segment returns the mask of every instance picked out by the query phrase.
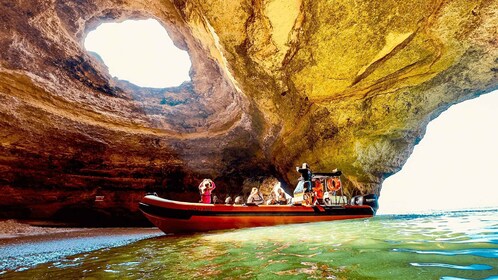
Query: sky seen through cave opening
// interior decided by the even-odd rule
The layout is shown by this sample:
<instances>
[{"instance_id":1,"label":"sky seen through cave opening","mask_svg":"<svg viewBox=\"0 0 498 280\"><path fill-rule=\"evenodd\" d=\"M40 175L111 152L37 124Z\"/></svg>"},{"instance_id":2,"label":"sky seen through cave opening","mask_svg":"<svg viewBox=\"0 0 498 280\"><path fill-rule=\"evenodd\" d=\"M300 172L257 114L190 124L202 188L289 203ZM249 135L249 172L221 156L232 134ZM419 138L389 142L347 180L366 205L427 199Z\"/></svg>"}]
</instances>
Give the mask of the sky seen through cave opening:
<instances>
[{"instance_id":1,"label":"sky seen through cave opening","mask_svg":"<svg viewBox=\"0 0 498 280\"><path fill-rule=\"evenodd\" d=\"M498 208L498 182L496 178L498 171L498 90L453 106L429 124L424 138L414 149L413 153L401 170L384 181L381 194L379 214L389 214L452 210L487 207ZM153 19L139 21L129 20L119 23L104 23L85 37L85 48L89 51L97 53L107 66L111 75L122 80L126 80L139 86L160 88L179 86L182 82L190 80L189 73L191 62L187 52L176 47L161 24Z\"/></svg>"},{"instance_id":2,"label":"sky seen through cave opening","mask_svg":"<svg viewBox=\"0 0 498 280\"><path fill-rule=\"evenodd\" d=\"M103 23L93 31L89 32L85 40L84 45L87 51L95 52L100 56L107 67L111 75L121 80L126 80L138 86L157 88L175 87L186 81L190 81L189 71L191 67L189 54L175 46L164 27L157 20L150 19L146 20L129 20L118 23Z\"/></svg>"}]
</instances>

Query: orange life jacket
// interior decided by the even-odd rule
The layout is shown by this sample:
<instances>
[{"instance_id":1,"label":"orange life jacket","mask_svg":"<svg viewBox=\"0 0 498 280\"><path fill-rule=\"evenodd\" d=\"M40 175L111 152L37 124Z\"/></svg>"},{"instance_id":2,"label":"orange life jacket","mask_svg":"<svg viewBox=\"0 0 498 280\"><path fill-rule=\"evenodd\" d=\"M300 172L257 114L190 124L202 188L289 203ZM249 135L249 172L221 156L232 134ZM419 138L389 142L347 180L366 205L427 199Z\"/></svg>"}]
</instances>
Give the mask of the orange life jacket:
<instances>
[{"instance_id":1,"label":"orange life jacket","mask_svg":"<svg viewBox=\"0 0 498 280\"><path fill-rule=\"evenodd\" d=\"M314 183L313 191L316 193L316 198L319 199L323 199L324 194L323 185L319 180L316 180Z\"/></svg>"}]
</instances>

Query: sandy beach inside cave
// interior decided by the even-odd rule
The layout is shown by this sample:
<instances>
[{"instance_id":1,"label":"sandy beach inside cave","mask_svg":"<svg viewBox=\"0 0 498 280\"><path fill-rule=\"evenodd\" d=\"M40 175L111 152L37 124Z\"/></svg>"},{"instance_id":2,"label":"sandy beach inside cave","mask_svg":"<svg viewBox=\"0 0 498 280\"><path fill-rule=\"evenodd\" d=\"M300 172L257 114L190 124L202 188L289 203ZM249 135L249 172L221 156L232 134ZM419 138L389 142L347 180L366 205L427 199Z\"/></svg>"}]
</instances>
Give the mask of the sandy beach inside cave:
<instances>
[{"instance_id":1,"label":"sandy beach inside cave","mask_svg":"<svg viewBox=\"0 0 498 280\"><path fill-rule=\"evenodd\" d=\"M53 227L37 226L32 224L43 225L43 222L30 223L13 220L4 220L0 222L0 275L13 270L24 270L42 263L52 262L57 261L69 256L101 249L123 246L140 240L164 235L158 228L83 228Z\"/></svg>"},{"instance_id":2,"label":"sandy beach inside cave","mask_svg":"<svg viewBox=\"0 0 498 280\"><path fill-rule=\"evenodd\" d=\"M12 239L31 236L48 235L57 233L68 232L80 231L84 231L87 229L81 228L58 227L42 226L47 223L39 222L35 222L19 221L11 219L9 220L0 220L0 240L3 240L4 243L6 239ZM32 224L37 224L41 226L35 226Z\"/></svg>"}]
</instances>

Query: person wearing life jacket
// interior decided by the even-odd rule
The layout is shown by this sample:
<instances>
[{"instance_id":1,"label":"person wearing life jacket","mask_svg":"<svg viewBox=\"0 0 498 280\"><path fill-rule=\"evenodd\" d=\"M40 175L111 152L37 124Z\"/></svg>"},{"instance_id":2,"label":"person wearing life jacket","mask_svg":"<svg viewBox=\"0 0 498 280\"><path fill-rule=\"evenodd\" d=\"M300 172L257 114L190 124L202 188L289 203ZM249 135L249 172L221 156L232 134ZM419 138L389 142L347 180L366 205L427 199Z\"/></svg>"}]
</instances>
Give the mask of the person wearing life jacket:
<instances>
[{"instance_id":1,"label":"person wearing life jacket","mask_svg":"<svg viewBox=\"0 0 498 280\"><path fill-rule=\"evenodd\" d=\"M315 203L322 204L323 204L324 192L323 184L322 184L320 180L316 179L313 183L314 183L313 190L314 193L313 202L312 204L317 204Z\"/></svg>"},{"instance_id":2,"label":"person wearing life jacket","mask_svg":"<svg viewBox=\"0 0 498 280\"><path fill-rule=\"evenodd\" d=\"M200 202L203 203L207 204L211 204L211 196L212 192L216 187L214 183L211 179L204 179L200 184L198 188L201 196L201 198Z\"/></svg>"}]
</instances>

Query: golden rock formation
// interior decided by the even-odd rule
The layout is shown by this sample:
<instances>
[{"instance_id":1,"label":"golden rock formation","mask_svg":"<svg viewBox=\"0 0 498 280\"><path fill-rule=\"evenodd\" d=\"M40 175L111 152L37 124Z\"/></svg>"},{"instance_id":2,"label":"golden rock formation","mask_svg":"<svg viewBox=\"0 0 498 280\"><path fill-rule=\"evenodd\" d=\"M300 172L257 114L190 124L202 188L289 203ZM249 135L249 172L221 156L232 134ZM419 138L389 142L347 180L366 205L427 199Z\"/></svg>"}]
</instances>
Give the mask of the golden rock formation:
<instances>
[{"instance_id":1,"label":"golden rock formation","mask_svg":"<svg viewBox=\"0 0 498 280\"><path fill-rule=\"evenodd\" d=\"M337 167L345 173L343 180L349 194L379 192L383 179L399 170L423 135L428 122L452 105L490 91L498 86L498 0L435 0L396 1L218 0L159 0L15 1L0 3L0 205L5 215L44 218L84 212L89 209L107 215L134 212L144 191L155 191L186 200L195 200L196 184L205 176L216 180L220 193L237 194L246 180L273 176L293 185L297 176L294 167L306 161L314 170L329 171ZM102 22L154 18L161 22L178 47L188 51L192 61L191 80L176 88L156 89L142 88L112 78L99 60L85 51L83 43L86 34ZM104 197L103 201L95 201L96 195Z\"/></svg>"}]
</instances>

